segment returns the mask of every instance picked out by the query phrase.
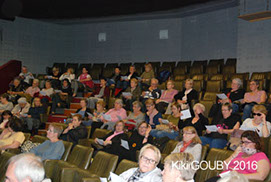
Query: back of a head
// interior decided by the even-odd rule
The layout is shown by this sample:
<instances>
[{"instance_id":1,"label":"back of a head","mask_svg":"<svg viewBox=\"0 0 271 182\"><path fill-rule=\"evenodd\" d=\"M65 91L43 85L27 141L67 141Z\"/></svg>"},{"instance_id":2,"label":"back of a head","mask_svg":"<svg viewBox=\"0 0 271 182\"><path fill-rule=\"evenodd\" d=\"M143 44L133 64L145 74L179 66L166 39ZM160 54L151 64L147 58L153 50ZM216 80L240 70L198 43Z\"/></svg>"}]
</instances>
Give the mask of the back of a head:
<instances>
[{"instance_id":1,"label":"back of a head","mask_svg":"<svg viewBox=\"0 0 271 182\"><path fill-rule=\"evenodd\" d=\"M18 181L22 181L26 179L30 179L31 181L32 182L40 182L44 179L45 175L45 172L41 158L34 155L35 154L29 153L24 153L12 157L9 161L9 165L13 165L15 166L14 170L14 174L16 177Z\"/></svg>"}]
</instances>

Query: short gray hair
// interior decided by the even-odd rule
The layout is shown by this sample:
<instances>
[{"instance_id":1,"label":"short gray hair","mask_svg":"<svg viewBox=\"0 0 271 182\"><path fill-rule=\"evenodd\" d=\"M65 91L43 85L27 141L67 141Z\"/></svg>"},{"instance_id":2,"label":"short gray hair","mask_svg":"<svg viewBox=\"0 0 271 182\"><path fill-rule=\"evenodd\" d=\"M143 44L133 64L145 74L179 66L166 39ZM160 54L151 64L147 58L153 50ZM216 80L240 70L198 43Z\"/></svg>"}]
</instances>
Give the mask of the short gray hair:
<instances>
[{"instance_id":1,"label":"short gray hair","mask_svg":"<svg viewBox=\"0 0 271 182\"><path fill-rule=\"evenodd\" d=\"M15 165L14 171L15 177L16 177L18 181L22 181L25 179L31 179L32 182L40 182L44 179L45 175L45 170L43 166L42 159L39 157L38 157L31 153L24 153L11 157L8 163L10 165Z\"/></svg>"},{"instance_id":2,"label":"short gray hair","mask_svg":"<svg viewBox=\"0 0 271 182\"><path fill-rule=\"evenodd\" d=\"M139 155L139 159L138 160L140 159L145 151L146 150L148 149L153 150L153 151L156 155L157 160L156 162L156 166L160 161L161 157L161 153L159 149L155 146L150 144L146 144L145 146L141 148Z\"/></svg>"},{"instance_id":3,"label":"short gray hair","mask_svg":"<svg viewBox=\"0 0 271 182\"><path fill-rule=\"evenodd\" d=\"M116 99L114 103L117 103L123 106L123 101L120 99Z\"/></svg>"},{"instance_id":4,"label":"short gray hair","mask_svg":"<svg viewBox=\"0 0 271 182\"><path fill-rule=\"evenodd\" d=\"M241 79L239 78L235 78L231 81L236 81L240 88L243 84L243 83Z\"/></svg>"}]
</instances>

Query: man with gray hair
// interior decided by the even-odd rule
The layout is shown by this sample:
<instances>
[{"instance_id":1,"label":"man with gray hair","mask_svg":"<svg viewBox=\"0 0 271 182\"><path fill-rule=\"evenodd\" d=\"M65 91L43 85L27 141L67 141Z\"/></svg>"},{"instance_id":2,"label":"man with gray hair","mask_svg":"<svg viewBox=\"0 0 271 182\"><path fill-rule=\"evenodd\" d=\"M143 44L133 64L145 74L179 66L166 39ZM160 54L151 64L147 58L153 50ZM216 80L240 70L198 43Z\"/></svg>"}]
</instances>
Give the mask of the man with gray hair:
<instances>
[{"instance_id":1,"label":"man with gray hair","mask_svg":"<svg viewBox=\"0 0 271 182\"><path fill-rule=\"evenodd\" d=\"M41 158L34 155L35 154L27 153L23 153L25 154L21 154L14 156L9 160L7 169L5 179L6 182L40 182L44 181L45 173L45 171ZM51 180L47 180L45 181L49 181Z\"/></svg>"}]
</instances>

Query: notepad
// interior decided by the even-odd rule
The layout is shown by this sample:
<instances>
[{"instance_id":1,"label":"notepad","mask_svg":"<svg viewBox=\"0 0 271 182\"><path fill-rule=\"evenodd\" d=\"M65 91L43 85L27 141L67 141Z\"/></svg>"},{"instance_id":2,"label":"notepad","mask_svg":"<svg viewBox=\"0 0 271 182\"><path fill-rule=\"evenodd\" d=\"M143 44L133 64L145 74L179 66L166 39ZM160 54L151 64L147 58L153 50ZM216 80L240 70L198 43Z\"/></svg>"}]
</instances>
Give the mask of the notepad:
<instances>
[{"instance_id":1,"label":"notepad","mask_svg":"<svg viewBox=\"0 0 271 182\"><path fill-rule=\"evenodd\" d=\"M114 173L110 172L110 176L111 182L125 182L125 180L121 177L117 175Z\"/></svg>"},{"instance_id":2,"label":"notepad","mask_svg":"<svg viewBox=\"0 0 271 182\"><path fill-rule=\"evenodd\" d=\"M187 119L192 117L189 109L188 109L181 111L182 115L180 118L182 120Z\"/></svg>"},{"instance_id":3,"label":"notepad","mask_svg":"<svg viewBox=\"0 0 271 182\"><path fill-rule=\"evenodd\" d=\"M52 76L51 75L47 75L47 79L52 79Z\"/></svg>"},{"instance_id":4,"label":"notepad","mask_svg":"<svg viewBox=\"0 0 271 182\"><path fill-rule=\"evenodd\" d=\"M46 96L46 92L42 91L39 92L39 93L44 96Z\"/></svg>"},{"instance_id":5,"label":"notepad","mask_svg":"<svg viewBox=\"0 0 271 182\"><path fill-rule=\"evenodd\" d=\"M125 98L126 97L132 96L132 93L130 92L122 92L122 94Z\"/></svg>"},{"instance_id":6,"label":"notepad","mask_svg":"<svg viewBox=\"0 0 271 182\"><path fill-rule=\"evenodd\" d=\"M217 126L215 125L205 125L206 129L210 131L211 132L217 132L218 130Z\"/></svg>"},{"instance_id":7,"label":"notepad","mask_svg":"<svg viewBox=\"0 0 271 182\"><path fill-rule=\"evenodd\" d=\"M122 81L123 80L127 80L128 78L128 76L121 76Z\"/></svg>"},{"instance_id":8,"label":"notepad","mask_svg":"<svg viewBox=\"0 0 271 182\"><path fill-rule=\"evenodd\" d=\"M126 140L122 140L121 138L121 146L128 150L129 150L129 145L127 141Z\"/></svg>"},{"instance_id":9,"label":"notepad","mask_svg":"<svg viewBox=\"0 0 271 182\"><path fill-rule=\"evenodd\" d=\"M162 119L161 122L164 124L168 124L169 122L170 121L166 119Z\"/></svg>"},{"instance_id":10,"label":"notepad","mask_svg":"<svg viewBox=\"0 0 271 182\"><path fill-rule=\"evenodd\" d=\"M59 93L63 91L60 90L55 90L55 93Z\"/></svg>"},{"instance_id":11,"label":"notepad","mask_svg":"<svg viewBox=\"0 0 271 182\"><path fill-rule=\"evenodd\" d=\"M111 121L111 116L110 115L102 114L103 118L108 121Z\"/></svg>"},{"instance_id":12,"label":"notepad","mask_svg":"<svg viewBox=\"0 0 271 182\"><path fill-rule=\"evenodd\" d=\"M92 114L88 112L87 113L88 116L94 117L93 114Z\"/></svg>"},{"instance_id":13,"label":"notepad","mask_svg":"<svg viewBox=\"0 0 271 182\"><path fill-rule=\"evenodd\" d=\"M104 140L97 138L97 140L98 144L103 145L104 145Z\"/></svg>"},{"instance_id":14,"label":"notepad","mask_svg":"<svg viewBox=\"0 0 271 182\"><path fill-rule=\"evenodd\" d=\"M228 99L228 97L223 93L221 94L216 94L218 98L223 100L224 99Z\"/></svg>"}]
</instances>

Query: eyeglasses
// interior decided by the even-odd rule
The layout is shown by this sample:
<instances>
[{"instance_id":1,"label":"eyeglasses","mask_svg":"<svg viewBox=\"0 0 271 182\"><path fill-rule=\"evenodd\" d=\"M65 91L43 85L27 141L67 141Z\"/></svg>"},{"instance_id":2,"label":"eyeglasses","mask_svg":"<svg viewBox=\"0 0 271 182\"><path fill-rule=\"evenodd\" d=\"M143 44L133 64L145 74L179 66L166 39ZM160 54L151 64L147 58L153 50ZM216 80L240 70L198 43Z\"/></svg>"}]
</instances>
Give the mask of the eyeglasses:
<instances>
[{"instance_id":1,"label":"eyeglasses","mask_svg":"<svg viewBox=\"0 0 271 182\"><path fill-rule=\"evenodd\" d=\"M146 105L146 108L149 108L153 106L154 105Z\"/></svg>"},{"instance_id":2,"label":"eyeglasses","mask_svg":"<svg viewBox=\"0 0 271 182\"><path fill-rule=\"evenodd\" d=\"M189 135L193 134L195 133L185 132L184 131L183 136L184 134Z\"/></svg>"},{"instance_id":3,"label":"eyeglasses","mask_svg":"<svg viewBox=\"0 0 271 182\"><path fill-rule=\"evenodd\" d=\"M141 158L144 162L151 164L152 164L152 165L157 163L155 160L151 159L148 158L142 155Z\"/></svg>"},{"instance_id":4,"label":"eyeglasses","mask_svg":"<svg viewBox=\"0 0 271 182\"><path fill-rule=\"evenodd\" d=\"M258 115L256 116L261 116L263 114L259 113L252 113L253 116Z\"/></svg>"},{"instance_id":5,"label":"eyeglasses","mask_svg":"<svg viewBox=\"0 0 271 182\"><path fill-rule=\"evenodd\" d=\"M141 126L138 128L142 129L146 129L148 127L145 126Z\"/></svg>"},{"instance_id":6,"label":"eyeglasses","mask_svg":"<svg viewBox=\"0 0 271 182\"><path fill-rule=\"evenodd\" d=\"M242 141L239 143L243 144L247 144L246 145L251 143L255 143L254 142L246 141Z\"/></svg>"}]
</instances>

